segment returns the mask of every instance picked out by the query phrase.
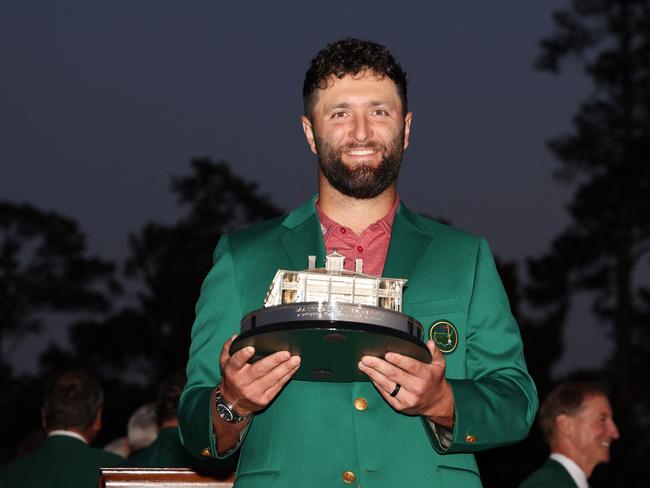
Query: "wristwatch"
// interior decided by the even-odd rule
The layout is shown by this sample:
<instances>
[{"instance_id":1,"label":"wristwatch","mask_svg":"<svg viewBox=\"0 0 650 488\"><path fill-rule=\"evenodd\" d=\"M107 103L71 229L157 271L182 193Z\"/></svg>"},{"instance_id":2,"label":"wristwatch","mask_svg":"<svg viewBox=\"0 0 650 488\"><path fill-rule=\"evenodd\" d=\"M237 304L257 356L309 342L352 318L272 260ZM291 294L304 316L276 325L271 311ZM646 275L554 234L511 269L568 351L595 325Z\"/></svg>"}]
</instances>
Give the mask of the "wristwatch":
<instances>
[{"instance_id":1,"label":"wristwatch","mask_svg":"<svg viewBox=\"0 0 650 488\"><path fill-rule=\"evenodd\" d=\"M238 413L234 408L233 404L229 403L222 397L221 393L220 386L217 386L215 392L215 400L216 410L219 416L225 421L229 423L239 423L249 418L249 416L243 416Z\"/></svg>"}]
</instances>

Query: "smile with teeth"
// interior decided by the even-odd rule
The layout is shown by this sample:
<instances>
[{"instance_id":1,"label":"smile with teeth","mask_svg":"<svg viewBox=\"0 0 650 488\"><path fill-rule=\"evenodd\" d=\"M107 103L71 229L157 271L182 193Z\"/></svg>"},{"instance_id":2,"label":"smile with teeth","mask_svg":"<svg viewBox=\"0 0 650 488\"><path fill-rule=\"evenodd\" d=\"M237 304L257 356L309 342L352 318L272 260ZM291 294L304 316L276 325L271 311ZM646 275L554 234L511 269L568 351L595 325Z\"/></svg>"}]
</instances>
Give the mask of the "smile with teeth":
<instances>
[{"instance_id":1,"label":"smile with teeth","mask_svg":"<svg viewBox=\"0 0 650 488\"><path fill-rule=\"evenodd\" d=\"M360 148L358 149L352 149L347 151L347 154L354 156L366 156L375 154L378 150L371 148Z\"/></svg>"}]
</instances>

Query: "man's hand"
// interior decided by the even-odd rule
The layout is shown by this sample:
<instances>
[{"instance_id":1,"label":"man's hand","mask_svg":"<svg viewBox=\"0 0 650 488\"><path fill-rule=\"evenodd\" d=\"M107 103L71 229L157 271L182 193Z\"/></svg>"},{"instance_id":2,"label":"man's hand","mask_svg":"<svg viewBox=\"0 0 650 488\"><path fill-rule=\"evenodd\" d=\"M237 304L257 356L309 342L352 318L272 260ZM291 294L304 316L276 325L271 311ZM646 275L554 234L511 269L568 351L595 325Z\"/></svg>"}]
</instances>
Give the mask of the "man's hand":
<instances>
[{"instance_id":1,"label":"man's hand","mask_svg":"<svg viewBox=\"0 0 650 488\"><path fill-rule=\"evenodd\" d=\"M386 401L397 411L411 415L422 415L438 425L453 429L454 421L454 400L451 388L445 377L445 362L444 355L435 345L433 341L429 340L427 346L432 356L432 363L424 363L403 355L390 352L385 355L385 359L368 356L363 356L358 366L361 371L368 375L376 388ZM398 392L393 397L391 393L400 385Z\"/></svg>"},{"instance_id":2,"label":"man's hand","mask_svg":"<svg viewBox=\"0 0 650 488\"><path fill-rule=\"evenodd\" d=\"M249 415L266 407L277 395L298 369L300 364L300 356L291 356L288 351L280 351L266 357L252 364L247 363L256 351L250 346L243 348L231 356L229 350L235 335L224 344L220 356L220 364L222 376L221 387L221 394L226 401L231 402L240 415Z\"/></svg>"}]
</instances>

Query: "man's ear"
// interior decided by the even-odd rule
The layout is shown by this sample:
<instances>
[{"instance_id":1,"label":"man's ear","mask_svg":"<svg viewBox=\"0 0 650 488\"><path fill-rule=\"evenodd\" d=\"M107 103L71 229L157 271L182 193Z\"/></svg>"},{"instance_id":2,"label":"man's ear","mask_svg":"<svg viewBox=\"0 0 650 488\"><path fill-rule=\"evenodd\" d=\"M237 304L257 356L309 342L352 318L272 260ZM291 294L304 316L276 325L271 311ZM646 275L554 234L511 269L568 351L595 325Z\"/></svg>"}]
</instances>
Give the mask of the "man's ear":
<instances>
[{"instance_id":1,"label":"man's ear","mask_svg":"<svg viewBox=\"0 0 650 488\"><path fill-rule=\"evenodd\" d=\"M103 407L100 407L93 422L92 428L97 432L101 431L102 425L102 421Z\"/></svg>"},{"instance_id":2,"label":"man's ear","mask_svg":"<svg viewBox=\"0 0 650 488\"><path fill-rule=\"evenodd\" d=\"M412 112L408 112L405 117L404 122L405 122L404 131L404 150L406 150L409 144L410 131L410 127L412 118Z\"/></svg>"},{"instance_id":3,"label":"man's ear","mask_svg":"<svg viewBox=\"0 0 650 488\"><path fill-rule=\"evenodd\" d=\"M313 129L311 122L305 115L301 116L301 121L303 129L307 142L310 147L311 151L315 154L317 154L317 150L316 148Z\"/></svg>"},{"instance_id":4,"label":"man's ear","mask_svg":"<svg viewBox=\"0 0 650 488\"><path fill-rule=\"evenodd\" d=\"M572 435L574 428L573 418L565 414L561 414L556 417L555 421L556 425L556 431L564 437Z\"/></svg>"}]
</instances>

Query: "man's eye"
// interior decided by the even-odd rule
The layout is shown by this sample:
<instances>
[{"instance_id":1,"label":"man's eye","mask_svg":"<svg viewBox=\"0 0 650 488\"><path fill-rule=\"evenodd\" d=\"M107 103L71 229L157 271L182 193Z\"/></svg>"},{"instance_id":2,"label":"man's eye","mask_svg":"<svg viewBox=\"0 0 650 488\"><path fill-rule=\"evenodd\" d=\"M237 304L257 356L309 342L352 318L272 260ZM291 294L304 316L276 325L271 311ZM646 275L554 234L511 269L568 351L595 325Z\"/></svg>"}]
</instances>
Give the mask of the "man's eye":
<instances>
[{"instance_id":1,"label":"man's eye","mask_svg":"<svg viewBox=\"0 0 650 488\"><path fill-rule=\"evenodd\" d=\"M334 118L343 118L347 116L347 113L345 112L334 112L331 117Z\"/></svg>"},{"instance_id":2,"label":"man's eye","mask_svg":"<svg viewBox=\"0 0 650 488\"><path fill-rule=\"evenodd\" d=\"M387 116L388 114L388 112L386 110L382 109L376 109L373 113L378 116Z\"/></svg>"}]
</instances>

